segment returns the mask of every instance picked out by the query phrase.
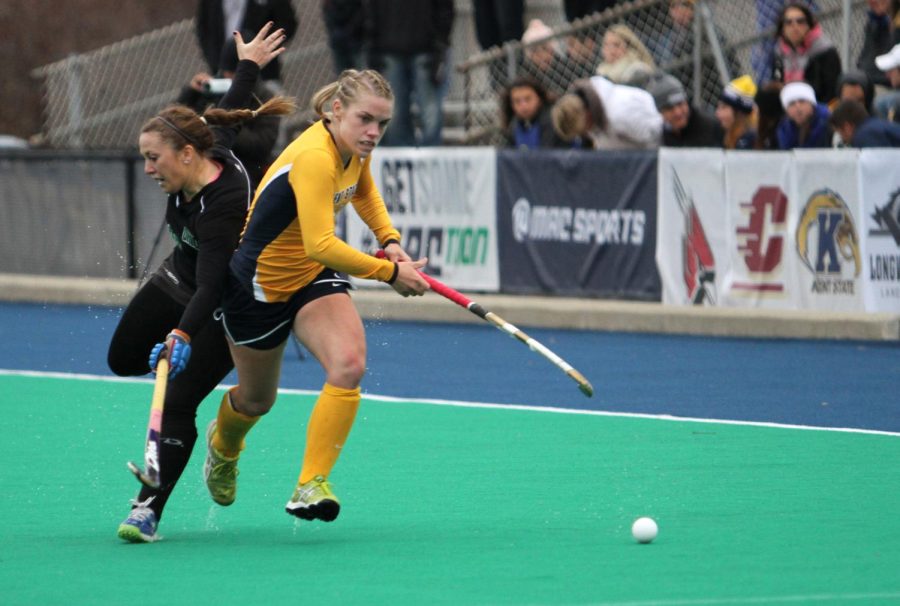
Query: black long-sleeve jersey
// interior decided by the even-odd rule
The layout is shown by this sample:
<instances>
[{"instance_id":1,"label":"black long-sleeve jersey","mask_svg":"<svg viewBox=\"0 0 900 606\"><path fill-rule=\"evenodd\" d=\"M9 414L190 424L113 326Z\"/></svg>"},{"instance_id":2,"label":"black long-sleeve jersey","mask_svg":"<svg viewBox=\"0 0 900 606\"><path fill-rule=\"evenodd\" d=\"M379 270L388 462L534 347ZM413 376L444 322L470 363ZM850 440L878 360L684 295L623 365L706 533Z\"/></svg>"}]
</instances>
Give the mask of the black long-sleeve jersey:
<instances>
[{"instance_id":1,"label":"black long-sleeve jersey","mask_svg":"<svg viewBox=\"0 0 900 606\"><path fill-rule=\"evenodd\" d=\"M240 127L217 127L213 127L216 144L206 155L223 166L221 174L197 193L192 200L186 202L183 192L168 195L166 221L176 247L152 278L154 282L186 307L177 328L191 336L196 335L200 328L211 319L214 311L219 305L228 272L229 261L236 247L252 197L252 187L245 168L230 149ZM239 62L231 88L219 104L223 108L247 107L260 70L256 63L244 60Z\"/></svg>"}]
</instances>

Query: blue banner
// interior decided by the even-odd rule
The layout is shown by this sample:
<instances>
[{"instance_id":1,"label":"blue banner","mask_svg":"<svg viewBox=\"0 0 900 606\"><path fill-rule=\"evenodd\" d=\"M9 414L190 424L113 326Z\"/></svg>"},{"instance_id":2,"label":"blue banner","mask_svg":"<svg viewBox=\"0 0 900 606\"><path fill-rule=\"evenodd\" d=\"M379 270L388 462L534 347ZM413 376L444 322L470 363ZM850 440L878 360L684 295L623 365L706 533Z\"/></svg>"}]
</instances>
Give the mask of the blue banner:
<instances>
[{"instance_id":1,"label":"blue banner","mask_svg":"<svg viewBox=\"0 0 900 606\"><path fill-rule=\"evenodd\" d=\"M497 197L497 219L501 292L510 293L584 296L659 301L662 294L655 262L657 188L657 155L654 151L504 150L498 152Z\"/></svg>"}]
</instances>

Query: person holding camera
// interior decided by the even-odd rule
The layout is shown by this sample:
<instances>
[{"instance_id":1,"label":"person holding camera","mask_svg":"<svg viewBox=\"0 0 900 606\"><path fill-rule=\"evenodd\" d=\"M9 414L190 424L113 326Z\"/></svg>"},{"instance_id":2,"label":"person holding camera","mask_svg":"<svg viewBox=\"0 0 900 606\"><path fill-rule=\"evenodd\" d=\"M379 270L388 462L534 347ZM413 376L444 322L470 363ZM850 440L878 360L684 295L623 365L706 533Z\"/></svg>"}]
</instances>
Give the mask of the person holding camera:
<instances>
[{"instance_id":1,"label":"person holding camera","mask_svg":"<svg viewBox=\"0 0 900 606\"><path fill-rule=\"evenodd\" d=\"M443 102L449 86L450 37L454 19L454 0L373 0L365 5L365 43L370 67L382 73L391 85L395 97L394 118L380 145L393 146L436 146L442 144ZM414 102L418 109L420 136L417 137L412 108Z\"/></svg>"},{"instance_id":2,"label":"person holding camera","mask_svg":"<svg viewBox=\"0 0 900 606\"><path fill-rule=\"evenodd\" d=\"M256 117L244 123L235 140L232 149L245 168L254 191L274 158L274 150L278 139L281 120L280 116L270 115ZM214 77L203 71L195 74L181 92L175 102L201 113L209 106L217 105L231 85L237 65L238 59L233 38L223 46L221 58L219 62L220 69ZM273 97L271 90L262 80L257 80L252 92L252 100L248 108L255 109Z\"/></svg>"}]
</instances>

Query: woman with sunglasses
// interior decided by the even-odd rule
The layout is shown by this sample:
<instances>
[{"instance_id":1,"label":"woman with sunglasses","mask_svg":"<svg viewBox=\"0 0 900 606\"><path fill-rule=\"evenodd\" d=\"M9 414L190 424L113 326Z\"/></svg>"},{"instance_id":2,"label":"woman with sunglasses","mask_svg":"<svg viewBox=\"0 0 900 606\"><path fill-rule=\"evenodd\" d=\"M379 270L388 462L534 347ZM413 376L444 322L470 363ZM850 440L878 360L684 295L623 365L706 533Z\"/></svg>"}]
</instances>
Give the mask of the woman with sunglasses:
<instances>
[{"instance_id":1,"label":"woman with sunglasses","mask_svg":"<svg viewBox=\"0 0 900 606\"><path fill-rule=\"evenodd\" d=\"M828 104L836 95L838 79L842 70L840 57L834 45L822 29L811 10L806 4L799 2L789 2L782 11L776 26L776 40L771 77L773 81L784 83L804 81L812 86L820 103Z\"/></svg>"}]
</instances>

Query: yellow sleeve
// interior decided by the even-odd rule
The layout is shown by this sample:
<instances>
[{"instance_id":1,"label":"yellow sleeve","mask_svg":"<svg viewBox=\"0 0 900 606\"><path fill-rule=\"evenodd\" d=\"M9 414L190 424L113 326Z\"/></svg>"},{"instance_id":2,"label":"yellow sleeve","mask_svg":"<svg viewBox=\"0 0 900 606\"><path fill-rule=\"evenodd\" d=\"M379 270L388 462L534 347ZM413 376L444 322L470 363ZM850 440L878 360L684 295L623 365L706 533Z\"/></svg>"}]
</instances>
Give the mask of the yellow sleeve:
<instances>
[{"instance_id":1,"label":"yellow sleeve","mask_svg":"<svg viewBox=\"0 0 900 606\"><path fill-rule=\"evenodd\" d=\"M330 268L361 278L388 281L394 276L395 268L394 263L362 253L335 236L334 229L334 216L333 201L335 193L336 171L333 160L327 152L319 150L309 150L300 153L295 160L288 177L295 195L299 224L306 254L310 259Z\"/></svg>"},{"instance_id":2,"label":"yellow sleeve","mask_svg":"<svg viewBox=\"0 0 900 606\"><path fill-rule=\"evenodd\" d=\"M353 198L352 203L358 215L374 233L378 242L382 245L391 240L401 241L401 235L393 226L382 197L375 184L370 171L371 156L369 156L362 167L356 193Z\"/></svg>"}]
</instances>

